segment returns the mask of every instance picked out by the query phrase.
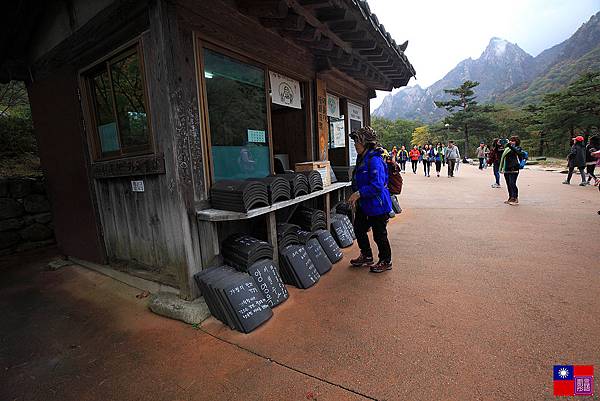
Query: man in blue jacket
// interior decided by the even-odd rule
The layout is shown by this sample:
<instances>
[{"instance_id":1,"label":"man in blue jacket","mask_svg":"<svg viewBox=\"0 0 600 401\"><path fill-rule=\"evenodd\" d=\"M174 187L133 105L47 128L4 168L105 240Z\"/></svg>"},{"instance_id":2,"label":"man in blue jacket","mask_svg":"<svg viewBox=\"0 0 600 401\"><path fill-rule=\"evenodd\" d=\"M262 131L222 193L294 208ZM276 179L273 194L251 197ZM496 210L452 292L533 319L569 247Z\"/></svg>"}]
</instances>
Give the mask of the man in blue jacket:
<instances>
[{"instance_id":1,"label":"man in blue jacket","mask_svg":"<svg viewBox=\"0 0 600 401\"><path fill-rule=\"evenodd\" d=\"M390 194L387 187L388 177L388 170L382 156L383 150L377 146L376 132L369 126L354 131L350 136L354 141L354 145L358 154L357 161L352 178L352 187L354 192L349 199L349 203L355 207L354 228L361 254L358 258L351 260L352 265L357 267L374 264L373 255L367 233L370 227L373 231L373 237L379 252L379 262L371 267L370 271L377 274L392 269L391 249L386 230L392 205Z\"/></svg>"}]
</instances>

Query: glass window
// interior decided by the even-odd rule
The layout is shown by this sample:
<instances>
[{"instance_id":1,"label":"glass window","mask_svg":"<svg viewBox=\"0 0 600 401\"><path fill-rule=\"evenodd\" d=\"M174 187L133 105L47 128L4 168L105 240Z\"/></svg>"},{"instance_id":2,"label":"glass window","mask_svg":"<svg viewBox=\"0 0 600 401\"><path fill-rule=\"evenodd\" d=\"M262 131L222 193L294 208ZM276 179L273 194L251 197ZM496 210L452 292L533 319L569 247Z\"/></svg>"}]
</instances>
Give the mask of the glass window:
<instances>
[{"instance_id":1,"label":"glass window","mask_svg":"<svg viewBox=\"0 0 600 401\"><path fill-rule=\"evenodd\" d=\"M227 179L239 179L264 177L270 174L270 157L268 140L265 80L264 70L238 61L210 50L204 48L204 74L208 107L208 114L210 129L213 168L215 181Z\"/></svg>"},{"instance_id":2,"label":"glass window","mask_svg":"<svg viewBox=\"0 0 600 401\"><path fill-rule=\"evenodd\" d=\"M101 157L124 155L145 152L151 150L149 131L147 117L143 79L138 52L133 52L124 57L120 55L104 63L95 69L95 73L90 78L90 82L93 104Z\"/></svg>"}]
</instances>

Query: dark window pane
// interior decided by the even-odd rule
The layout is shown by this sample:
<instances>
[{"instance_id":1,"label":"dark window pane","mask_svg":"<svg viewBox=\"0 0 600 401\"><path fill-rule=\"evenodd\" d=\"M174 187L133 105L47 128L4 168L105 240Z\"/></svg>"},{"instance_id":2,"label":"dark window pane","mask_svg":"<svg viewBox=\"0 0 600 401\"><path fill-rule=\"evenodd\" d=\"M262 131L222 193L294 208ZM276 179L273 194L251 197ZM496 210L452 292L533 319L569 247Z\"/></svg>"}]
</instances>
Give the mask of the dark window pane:
<instances>
[{"instance_id":1,"label":"dark window pane","mask_svg":"<svg viewBox=\"0 0 600 401\"><path fill-rule=\"evenodd\" d=\"M211 135L212 158L215 180L238 179L267 176L270 172L270 161L268 141L264 70L242 63L221 54L205 49L204 51L205 77Z\"/></svg>"},{"instance_id":2,"label":"dark window pane","mask_svg":"<svg viewBox=\"0 0 600 401\"><path fill-rule=\"evenodd\" d=\"M113 87L119 126L123 149L133 147L143 147L149 145L149 138L143 84L139 63L139 57L136 53L112 64L111 69Z\"/></svg>"},{"instance_id":3,"label":"dark window pane","mask_svg":"<svg viewBox=\"0 0 600 401\"><path fill-rule=\"evenodd\" d=\"M95 103L96 119L102 154L118 151L120 148L116 123L112 105L112 93L111 95L109 80L107 70L93 77L91 81L92 89Z\"/></svg>"}]
</instances>

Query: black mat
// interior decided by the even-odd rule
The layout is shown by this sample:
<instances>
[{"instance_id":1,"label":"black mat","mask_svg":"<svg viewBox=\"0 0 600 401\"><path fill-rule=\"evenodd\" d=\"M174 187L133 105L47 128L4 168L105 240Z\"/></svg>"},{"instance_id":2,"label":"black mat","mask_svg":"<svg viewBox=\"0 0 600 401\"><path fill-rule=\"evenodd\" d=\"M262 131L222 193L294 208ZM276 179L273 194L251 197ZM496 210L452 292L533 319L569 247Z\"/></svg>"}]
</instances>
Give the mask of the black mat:
<instances>
[{"instance_id":1,"label":"black mat","mask_svg":"<svg viewBox=\"0 0 600 401\"><path fill-rule=\"evenodd\" d=\"M210 191L212 207L216 209L241 212L245 212L258 207L269 205L269 197L266 184L262 182L251 180L224 180L213 184Z\"/></svg>"},{"instance_id":2,"label":"black mat","mask_svg":"<svg viewBox=\"0 0 600 401\"><path fill-rule=\"evenodd\" d=\"M236 233L231 235L224 240L221 246L221 253L226 263L237 268L238 270L246 272L251 265L262 259L273 259L273 247L267 242L258 239L249 235L240 233Z\"/></svg>"},{"instance_id":3,"label":"black mat","mask_svg":"<svg viewBox=\"0 0 600 401\"><path fill-rule=\"evenodd\" d=\"M317 237L323 249L331 262L334 264L343 258L343 254L340 248L337 244L335 240L329 231L325 230L316 230Z\"/></svg>"},{"instance_id":4,"label":"black mat","mask_svg":"<svg viewBox=\"0 0 600 401\"><path fill-rule=\"evenodd\" d=\"M281 274L284 282L302 289L310 288L319 281L320 275L303 245L289 245L280 249L280 260Z\"/></svg>"},{"instance_id":5,"label":"black mat","mask_svg":"<svg viewBox=\"0 0 600 401\"><path fill-rule=\"evenodd\" d=\"M341 248L345 248L351 246L353 243L353 239L352 235L349 231L341 215L334 214L331 218L331 228L330 230L337 243Z\"/></svg>"},{"instance_id":6,"label":"black mat","mask_svg":"<svg viewBox=\"0 0 600 401\"><path fill-rule=\"evenodd\" d=\"M272 308L287 300L289 296L288 292L280 276L279 270L272 259L265 259L257 262L248 268L248 272L255 282L257 286L262 293L270 307Z\"/></svg>"}]
</instances>

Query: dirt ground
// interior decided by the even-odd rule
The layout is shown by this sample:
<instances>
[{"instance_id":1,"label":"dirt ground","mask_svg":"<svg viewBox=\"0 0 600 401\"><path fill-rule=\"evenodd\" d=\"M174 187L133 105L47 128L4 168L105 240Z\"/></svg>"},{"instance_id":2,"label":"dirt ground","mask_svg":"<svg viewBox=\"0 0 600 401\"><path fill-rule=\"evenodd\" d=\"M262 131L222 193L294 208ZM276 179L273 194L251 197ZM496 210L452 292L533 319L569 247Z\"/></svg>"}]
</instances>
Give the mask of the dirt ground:
<instances>
[{"instance_id":1,"label":"dirt ground","mask_svg":"<svg viewBox=\"0 0 600 401\"><path fill-rule=\"evenodd\" d=\"M600 195L597 188L561 185L564 175L529 168L519 176L520 206L505 206L506 188L491 189L492 171L463 165L455 178L407 174L401 204L405 211L388 225L394 256L394 270L378 275L348 266L348 261L359 253L356 246L346 249L344 259L314 287L307 290L290 289L290 299L275 309L273 319L249 335L233 332L211 317L198 328L154 315L145 308L146 299L135 298L140 291L80 267L70 266L54 272L45 269L46 262L56 255L55 249L0 260L0 400L520 400L552 400L552 366L556 364L594 365L600 370L600 215Z\"/></svg>"}]
</instances>

